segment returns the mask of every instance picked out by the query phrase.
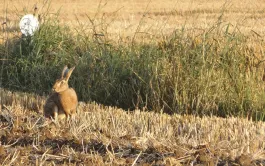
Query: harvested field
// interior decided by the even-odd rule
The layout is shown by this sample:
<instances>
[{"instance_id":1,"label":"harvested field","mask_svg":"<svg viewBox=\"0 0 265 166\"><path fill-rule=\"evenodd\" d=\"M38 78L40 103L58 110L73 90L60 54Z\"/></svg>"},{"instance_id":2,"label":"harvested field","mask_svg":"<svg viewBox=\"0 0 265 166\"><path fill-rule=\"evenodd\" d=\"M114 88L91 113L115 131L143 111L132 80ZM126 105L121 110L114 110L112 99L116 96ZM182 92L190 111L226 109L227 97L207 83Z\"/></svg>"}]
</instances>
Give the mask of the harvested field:
<instances>
[{"instance_id":1,"label":"harvested field","mask_svg":"<svg viewBox=\"0 0 265 166\"><path fill-rule=\"evenodd\" d=\"M154 165L158 166L179 165L219 165L265 166L265 111L265 87L264 83L265 79L265 4L264 0L238 0L224 1L190 0L186 1L160 0L109 0L95 1L73 0L11 0L3 0L0 6L0 165ZM69 67L77 66L70 80L70 86L76 90L80 102L78 108L80 113L68 122L62 121L58 124L44 118L43 113L43 106L52 85L65 64ZM19 21L24 14L34 13L35 9L42 27L30 38L23 38L18 27Z\"/></svg>"},{"instance_id":2,"label":"harvested field","mask_svg":"<svg viewBox=\"0 0 265 166\"><path fill-rule=\"evenodd\" d=\"M1 165L18 165L22 164L33 165L65 165L63 164L72 165L191 165L261 165L265 164L264 155L264 139L265 124L262 122L254 122L246 119L238 118L197 117L190 115L186 115L182 116L178 115L171 116L161 113L145 112L137 110L132 112L127 112L123 110L111 107L107 107L93 103L86 104L81 102L78 108L81 112L76 118L68 123L61 122L58 126L53 123L48 124L44 119L42 115L42 106L44 102L43 97L25 94L1 91L2 97L1 120L0 124L1 128L1 133L0 137L1 145Z\"/></svg>"},{"instance_id":3,"label":"harvested field","mask_svg":"<svg viewBox=\"0 0 265 166\"><path fill-rule=\"evenodd\" d=\"M242 32L252 35L257 34L261 36L265 36L265 11L265 3L261 0L242 0L222 1L214 0L210 1L204 0L187 0L189 1L180 0L176 1L170 0L161 1L157 0L146 0L142 1L138 0L117 0L89 1L77 0L73 1L69 0L45 1L39 0L38 1L30 0L25 1L19 0L5 1L0 5L1 17L2 22L7 22L8 28L11 35L18 35L18 21L25 13L34 13L34 6L37 6L38 12L44 19L49 15L56 15L59 13L60 22L68 25L74 28L80 28L80 24L86 27L90 27L91 23L90 19L96 19L96 26L100 26L99 31L107 31L113 40L120 40L121 38L132 37L134 33L139 31L143 33L148 33L149 37L160 36L171 34L174 30L183 28L184 27L192 31L202 32L203 30L212 26L220 19L224 27L229 24L232 27L236 27Z\"/></svg>"}]
</instances>

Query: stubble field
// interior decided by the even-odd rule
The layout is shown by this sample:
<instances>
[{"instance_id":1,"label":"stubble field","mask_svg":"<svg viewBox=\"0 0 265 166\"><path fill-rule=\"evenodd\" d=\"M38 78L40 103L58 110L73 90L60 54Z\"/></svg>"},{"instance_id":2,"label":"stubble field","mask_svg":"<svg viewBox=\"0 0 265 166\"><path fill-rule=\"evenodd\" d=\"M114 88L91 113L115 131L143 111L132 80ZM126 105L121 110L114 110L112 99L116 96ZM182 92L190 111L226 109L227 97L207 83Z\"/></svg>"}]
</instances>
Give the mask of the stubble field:
<instances>
[{"instance_id":1,"label":"stubble field","mask_svg":"<svg viewBox=\"0 0 265 166\"><path fill-rule=\"evenodd\" d=\"M75 0L39 1L5 0L0 5L1 37L0 54L1 71L0 90L0 165L7 165L265 165L264 138L265 127L264 120L265 101L264 84L264 71L265 3L261 0L208 1L204 0L187 1L129 0L89 1ZM66 123L55 124L43 118L43 105L52 85L65 64L77 67L70 79L70 86L76 89L80 102L78 108L80 112L75 118ZM36 6L42 26L30 42L21 38L18 25L21 16L27 13L33 13Z\"/></svg>"},{"instance_id":2,"label":"stubble field","mask_svg":"<svg viewBox=\"0 0 265 166\"><path fill-rule=\"evenodd\" d=\"M192 115L170 115L151 112L144 112L137 110L129 112L113 107L108 107L94 103L87 104L80 103L78 109L82 112L78 114L76 118L66 123L63 121L56 125L45 120L42 115L42 109L45 98L34 95L22 93L13 93L6 91L1 91L2 96L1 121L1 148L0 159L2 165L94 165L205 165L264 165L264 134L265 124L262 122L254 122L244 118L221 118L204 116L200 118Z\"/></svg>"},{"instance_id":3,"label":"stubble field","mask_svg":"<svg viewBox=\"0 0 265 166\"><path fill-rule=\"evenodd\" d=\"M155 0L148 1L132 0L86 1L78 0L72 1L68 0L48 1L40 1L27 0L26 2L21 0L15 0L11 1L6 1L0 4L1 14L1 19L4 23L6 20L10 28L16 25L23 14L29 13L33 13L34 7L38 7L38 12L44 17L47 15L54 15L59 12L60 21L73 27L79 24L90 25L89 17L98 19L108 25L107 29L114 39L119 39L119 37L132 37L137 30L139 23L141 23L141 31L148 33L151 35L161 34L168 35L177 29L181 29L184 24L186 28L192 31L202 31L208 27L211 27L221 17L224 25L229 24L232 26L237 27L243 32L249 34L257 33L263 37L265 33L264 26L265 22L264 18L265 12L264 13L265 3L261 0L244 0L222 1L214 0L210 1L204 0L191 0L187 1L181 0L174 1L170 0L163 1ZM14 34L17 31L13 30Z\"/></svg>"}]
</instances>

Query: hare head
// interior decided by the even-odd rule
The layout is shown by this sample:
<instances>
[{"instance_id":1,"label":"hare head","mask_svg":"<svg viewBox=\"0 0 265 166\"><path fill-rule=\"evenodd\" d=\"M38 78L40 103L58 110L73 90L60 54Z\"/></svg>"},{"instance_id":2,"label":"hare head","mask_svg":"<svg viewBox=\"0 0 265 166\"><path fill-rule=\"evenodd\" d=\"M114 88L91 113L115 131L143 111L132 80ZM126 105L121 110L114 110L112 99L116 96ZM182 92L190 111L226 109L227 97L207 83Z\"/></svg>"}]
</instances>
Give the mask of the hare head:
<instances>
[{"instance_id":1,"label":"hare head","mask_svg":"<svg viewBox=\"0 0 265 166\"><path fill-rule=\"evenodd\" d=\"M62 92L68 89L69 88L68 81L72 73L75 68L76 67L73 67L69 69L68 68L66 65L63 69L61 76L61 78L56 80L56 81L52 89L53 91L58 92L56 93Z\"/></svg>"}]
</instances>

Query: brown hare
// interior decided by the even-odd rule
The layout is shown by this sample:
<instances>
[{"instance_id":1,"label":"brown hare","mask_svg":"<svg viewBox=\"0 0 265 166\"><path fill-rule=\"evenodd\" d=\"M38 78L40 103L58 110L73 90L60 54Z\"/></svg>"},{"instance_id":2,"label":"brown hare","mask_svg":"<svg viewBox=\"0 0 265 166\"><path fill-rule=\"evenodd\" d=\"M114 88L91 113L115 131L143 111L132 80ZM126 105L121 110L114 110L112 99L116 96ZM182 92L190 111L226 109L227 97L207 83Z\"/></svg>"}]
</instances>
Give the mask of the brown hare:
<instances>
[{"instance_id":1,"label":"brown hare","mask_svg":"<svg viewBox=\"0 0 265 166\"><path fill-rule=\"evenodd\" d=\"M56 122L59 119L63 119L66 115L66 120L68 120L72 115L76 113L77 109L78 101L77 95L74 89L73 88L69 88L68 81L75 67L70 68L69 70L67 66L65 66L62 72L61 77L60 79L57 79L52 89L53 90L52 94L48 97L44 106L44 116L48 118L54 118Z\"/></svg>"}]
</instances>

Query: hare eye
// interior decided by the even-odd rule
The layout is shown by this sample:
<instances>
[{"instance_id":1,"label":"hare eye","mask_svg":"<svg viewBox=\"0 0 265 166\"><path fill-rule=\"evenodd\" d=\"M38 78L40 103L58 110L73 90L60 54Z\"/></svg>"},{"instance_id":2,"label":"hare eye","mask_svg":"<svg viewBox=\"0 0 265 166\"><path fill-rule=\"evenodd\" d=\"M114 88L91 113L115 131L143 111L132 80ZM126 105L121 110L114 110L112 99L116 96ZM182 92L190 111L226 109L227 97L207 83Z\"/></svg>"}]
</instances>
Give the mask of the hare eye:
<instances>
[{"instance_id":1,"label":"hare eye","mask_svg":"<svg viewBox=\"0 0 265 166\"><path fill-rule=\"evenodd\" d=\"M60 85L66 84L65 83L64 79L63 81L60 82Z\"/></svg>"}]
</instances>

